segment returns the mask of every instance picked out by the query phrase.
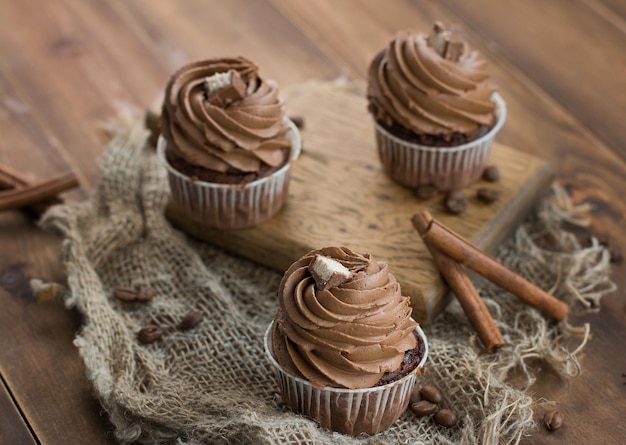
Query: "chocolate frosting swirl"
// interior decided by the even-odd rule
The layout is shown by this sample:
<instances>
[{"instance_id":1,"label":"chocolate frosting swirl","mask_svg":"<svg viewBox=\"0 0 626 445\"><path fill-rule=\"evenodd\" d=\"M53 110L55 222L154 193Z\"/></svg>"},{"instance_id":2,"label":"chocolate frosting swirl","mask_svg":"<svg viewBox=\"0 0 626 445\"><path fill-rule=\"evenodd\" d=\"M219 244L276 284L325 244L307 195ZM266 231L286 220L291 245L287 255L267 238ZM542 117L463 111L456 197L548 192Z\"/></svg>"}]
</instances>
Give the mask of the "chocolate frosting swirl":
<instances>
[{"instance_id":1,"label":"chocolate frosting swirl","mask_svg":"<svg viewBox=\"0 0 626 445\"><path fill-rule=\"evenodd\" d=\"M413 332L418 324L411 319L411 310L408 297L401 296L400 286L393 275L389 272L387 264L378 262L369 254L362 255L344 247L327 247L310 252L294 263L285 273L280 284L279 293L280 307L277 314L273 338L275 357L286 370L317 385L355 389L372 387L380 380L384 373L396 370L402 362L405 352L416 347L416 339ZM317 254L337 260L352 273L348 281L327 290L318 290L308 267Z\"/></svg>"},{"instance_id":2,"label":"chocolate frosting swirl","mask_svg":"<svg viewBox=\"0 0 626 445\"><path fill-rule=\"evenodd\" d=\"M406 31L398 32L388 46L375 57L369 68L367 93L370 111L376 120L389 127L397 124L419 135L434 135L449 140L454 132L473 136L482 125L493 126L495 103L490 100L494 88L487 82L489 75L485 69L486 62L477 51L470 49L468 44L458 32L446 29L437 22L431 35ZM450 39L455 51L446 51L447 40L438 40L442 45L435 45L435 33L443 33L440 39Z\"/></svg>"},{"instance_id":3,"label":"chocolate frosting swirl","mask_svg":"<svg viewBox=\"0 0 626 445\"><path fill-rule=\"evenodd\" d=\"M220 172L258 172L262 166L277 167L286 162L290 145L285 135L288 129L282 122L284 115L283 101L278 95L277 83L259 78L257 65L242 57L232 58L218 58L192 63L181 68L171 77L166 87L161 123L162 133L168 144L168 149L191 164ZM227 96L227 88L210 91L206 79L218 73L226 73L231 70L236 71L245 85L245 96L240 99Z\"/></svg>"}]
</instances>

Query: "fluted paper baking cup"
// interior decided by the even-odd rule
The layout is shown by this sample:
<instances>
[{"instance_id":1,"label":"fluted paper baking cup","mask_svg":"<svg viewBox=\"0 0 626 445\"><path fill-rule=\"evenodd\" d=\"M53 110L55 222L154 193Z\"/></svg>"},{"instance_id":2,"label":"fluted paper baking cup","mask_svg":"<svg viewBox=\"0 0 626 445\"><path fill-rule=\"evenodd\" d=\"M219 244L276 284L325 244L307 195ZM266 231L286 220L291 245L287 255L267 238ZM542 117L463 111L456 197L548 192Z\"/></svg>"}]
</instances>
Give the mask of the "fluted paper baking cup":
<instances>
[{"instance_id":1,"label":"fluted paper baking cup","mask_svg":"<svg viewBox=\"0 0 626 445\"><path fill-rule=\"evenodd\" d=\"M430 184L442 191L461 189L471 184L481 176L488 158L493 140L501 128L506 118L506 104L498 93L494 93L491 98L496 104L496 123L487 134L473 141L462 145L451 147L436 147L417 144L404 140L388 132L375 121L376 137L379 157L386 174L395 181L407 187L414 188L420 185Z\"/></svg>"},{"instance_id":2,"label":"fluted paper baking cup","mask_svg":"<svg viewBox=\"0 0 626 445\"><path fill-rule=\"evenodd\" d=\"M157 152L168 172L168 179L172 195L170 200L177 210L196 222L207 227L223 229L237 229L255 226L272 218L283 206L287 198L290 178L291 163L299 157L301 149L301 138L298 130L291 120L284 118L283 123L291 128L285 135L291 143L291 159L282 168L267 176L248 183L236 184L213 183L192 179L169 164L166 155L167 141L160 135L157 144Z\"/></svg>"},{"instance_id":3,"label":"fluted paper baking cup","mask_svg":"<svg viewBox=\"0 0 626 445\"><path fill-rule=\"evenodd\" d=\"M264 344L266 354L275 371L283 402L295 412L310 418L326 429L353 436L376 434L392 425L407 408L417 375L422 371L428 355L428 344L422 329L418 326L415 330L424 342L424 355L415 370L398 380L385 385L370 388L354 389L319 387L304 379L293 376L283 369L273 356L272 337L273 321L265 331Z\"/></svg>"}]
</instances>

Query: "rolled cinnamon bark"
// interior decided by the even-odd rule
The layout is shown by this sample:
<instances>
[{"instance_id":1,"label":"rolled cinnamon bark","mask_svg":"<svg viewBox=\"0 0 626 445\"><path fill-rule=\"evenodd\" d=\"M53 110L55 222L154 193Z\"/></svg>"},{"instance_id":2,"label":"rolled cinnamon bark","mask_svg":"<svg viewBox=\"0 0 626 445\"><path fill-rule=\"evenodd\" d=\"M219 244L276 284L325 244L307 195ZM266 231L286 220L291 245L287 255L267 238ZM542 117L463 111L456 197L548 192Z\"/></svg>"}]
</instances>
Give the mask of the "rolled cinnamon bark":
<instances>
[{"instance_id":1,"label":"rolled cinnamon bark","mask_svg":"<svg viewBox=\"0 0 626 445\"><path fill-rule=\"evenodd\" d=\"M4 165L0 164L0 191L19 189L33 185L29 179L20 173ZM52 205L62 203L63 201L60 197L55 196L48 199L34 203L26 207L24 207L37 217L41 215Z\"/></svg>"},{"instance_id":2,"label":"rolled cinnamon bark","mask_svg":"<svg viewBox=\"0 0 626 445\"><path fill-rule=\"evenodd\" d=\"M473 245L467 240L435 220L429 212L425 211L419 214L421 219L425 221L425 229L420 234L427 245L432 245L450 257L462 263L495 284L510 292L545 315L559 321L563 320L568 314L569 306L509 269Z\"/></svg>"},{"instance_id":3,"label":"rolled cinnamon bark","mask_svg":"<svg viewBox=\"0 0 626 445\"><path fill-rule=\"evenodd\" d=\"M53 197L62 192L77 187L79 183L76 177L73 173L69 173L38 183L0 192L0 211L5 210L26 207Z\"/></svg>"},{"instance_id":4,"label":"rolled cinnamon bark","mask_svg":"<svg viewBox=\"0 0 626 445\"><path fill-rule=\"evenodd\" d=\"M423 239L432 256L438 269L458 300L470 323L488 352L493 353L500 347L506 344L500 332L486 306L473 285L462 266L456 261L437 249L431 242ZM428 219L424 214L418 214L412 217L412 222L417 231L422 235L427 232L432 218Z\"/></svg>"}]
</instances>

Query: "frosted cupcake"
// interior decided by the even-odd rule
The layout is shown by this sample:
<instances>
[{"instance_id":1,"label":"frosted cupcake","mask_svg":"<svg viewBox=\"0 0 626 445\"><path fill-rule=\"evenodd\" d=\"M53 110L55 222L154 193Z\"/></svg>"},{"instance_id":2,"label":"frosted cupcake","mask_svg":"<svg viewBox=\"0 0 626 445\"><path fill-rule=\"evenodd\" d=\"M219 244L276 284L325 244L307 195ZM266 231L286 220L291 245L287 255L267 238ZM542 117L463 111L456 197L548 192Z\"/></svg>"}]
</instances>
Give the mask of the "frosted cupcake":
<instances>
[{"instance_id":1,"label":"frosted cupcake","mask_svg":"<svg viewBox=\"0 0 626 445\"><path fill-rule=\"evenodd\" d=\"M268 220L281 209L287 197L291 162L299 156L301 143L297 128L285 116L284 105L275 82L260 78L256 65L243 57L210 59L186 65L177 71L167 83L161 118L162 135L157 144L158 153L168 170L173 206L196 222L209 227L229 229L254 226Z\"/></svg>"},{"instance_id":2,"label":"frosted cupcake","mask_svg":"<svg viewBox=\"0 0 626 445\"><path fill-rule=\"evenodd\" d=\"M462 188L477 180L483 171L494 138L504 122L506 114L505 103L490 84L485 61L477 51L471 49L460 33L437 22L429 35L406 31L398 32L388 46L375 57L369 68L367 96L369 104L368 108L375 121L378 151L385 173L400 184L413 188L420 185L431 184L443 191Z\"/></svg>"},{"instance_id":3,"label":"frosted cupcake","mask_svg":"<svg viewBox=\"0 0 626 445\"><path fill-rule=\"evenodd\" d=\"M349 435L374 434L390 426L407 407L416 376L422 372L427 355L427 344L424 334L412 317L408 297L403 297L398 283L386 264L378 262L369 254L362 255L343 247L327 247L310 252L298 260L285 272L279 287L279 309L265 336L266 353L275 369L284 402L294 411L315 420L321 427Z\"/></svg>"}]
</instances>

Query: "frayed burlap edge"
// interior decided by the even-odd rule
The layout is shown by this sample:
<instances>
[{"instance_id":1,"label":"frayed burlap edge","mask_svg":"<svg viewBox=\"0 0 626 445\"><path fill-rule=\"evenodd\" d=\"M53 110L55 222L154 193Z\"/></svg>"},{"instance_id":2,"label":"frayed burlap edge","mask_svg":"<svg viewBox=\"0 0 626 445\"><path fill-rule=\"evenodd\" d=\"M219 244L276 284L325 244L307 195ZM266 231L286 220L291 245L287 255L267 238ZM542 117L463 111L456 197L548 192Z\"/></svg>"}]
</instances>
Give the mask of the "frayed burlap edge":
<instances>
[{"instance_id":1,"label":"frayed burlap edge","mask_svg":"<svg viewBox=\"0 0 626 445\"><path fill-rule=\"evenodd\" d=\"M372 438L356 439L320 430L313 422L291 413L280 401L273 375L262 348L262 335L276 308L276 292L280 274L189 239L172 228L162 216L169 194L165 175L153 152L144 146L146 134L140 120L126 117L109 127L112 139L100 162L98 186L91 197L82 203L54 207L45 215L41 226L61 233L65 239L62 250L70 291L64 299L68 307L76 307L84 316L84 326L74 341L85 363L87 374L121 442L194 444L217 443L292 444L309 443L516 444L535 427L532 418L535 402L526 390L534 381L532 360L543 360L565 379L580 373L580 354L589 335L589 327L552 323L508 294L478 278L475 282L509 345L492 355L484 354L457 303L453 302L426 331L431 351L425 382L437 385L445 395L443 405L455 410L460 418L459 426L446 430L427 418L418 419L407 411L394 426ZM520 226L498 251L498 259L576 308L597 307L602 295L616 288L609 278L609 254L598 242L582 248L575 237L560 229L563 222L585 225L584 208L577 208L557 185L535 215ZM147 305L123 303L112 298L113 288L120 286L150 286L156 290L156 298ZM135 333L148 322L156 322L167 328L163 341L148 346L137 343ZM176 322L190 309L203 311L206 320L190 333L176 330ZM578 337L578 345L570 350L563 344ZM523 378L508 382L512 370ZM551 248L542 247L548 238Z\"/></svg>"}]
</instances>

